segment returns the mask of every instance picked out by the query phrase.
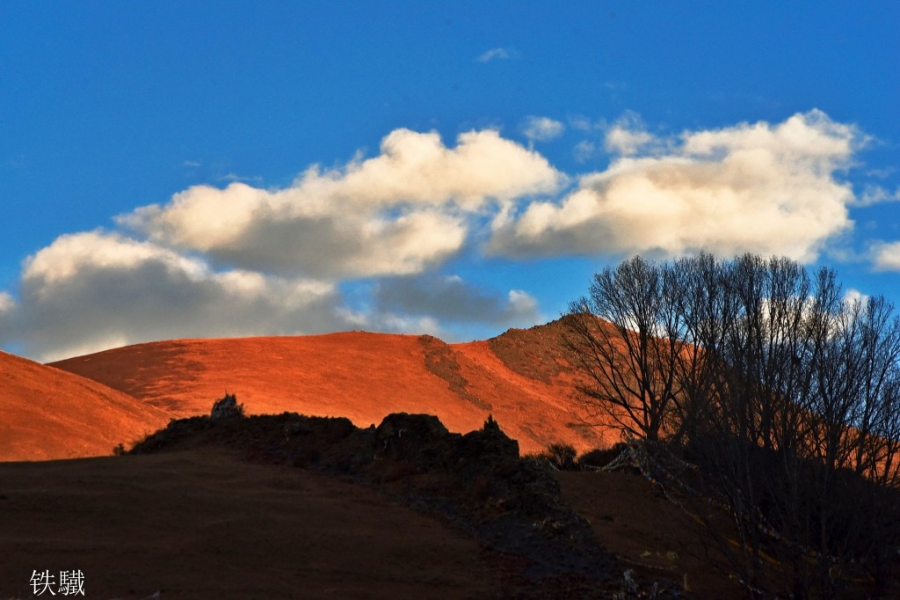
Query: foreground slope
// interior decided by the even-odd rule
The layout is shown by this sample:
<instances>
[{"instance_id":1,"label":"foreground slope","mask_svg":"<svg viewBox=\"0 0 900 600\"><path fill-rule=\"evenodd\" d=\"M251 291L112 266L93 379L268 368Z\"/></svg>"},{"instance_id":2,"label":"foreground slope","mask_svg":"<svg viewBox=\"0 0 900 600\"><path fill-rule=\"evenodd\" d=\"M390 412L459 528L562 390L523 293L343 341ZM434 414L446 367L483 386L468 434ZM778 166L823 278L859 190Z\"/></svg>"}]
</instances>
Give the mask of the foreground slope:
<instances>
[{"instance_id":1,"label":"foreground slope","mask_svg":"<svg viewBox=\"0 0 900 600\"><path fill-rule=\"evenodd\" d=\"M0 465L0 480L4 481L0 503L0 551L5 559L0 575L0 598L32 598L33 590L29 583L33 570L49 570L57 580L59 571L81 570L86 598L136 600L153 597L165 599L312 598L496 598L501 584L494 565L485 561L476 542L435 519L393 504L372 490L298 469L248 463L221 451L193 451L151 456L113 457Z\"/></svg>"},{"instance_id":2,"label":"foreground slope","mask_svg":"<svg viewBox=\"0 0 900 600\"><path fill-rule=\"evenodd\" d=\"M170 418L167 413L102 384L66 371L0 352L0 461L35 460L108 455L117 444L128 444L164 426Z\"/></svg>"},{"instance_id":3,"label":"foreground slope","mask_svg":"<svg viewBox=\"0 0 900 600\"><path fill-rule=\"evenodd\" d=\"M431 336L421 336L351 332L311 336L181 340L135 345L53 363L58 367L95 380L178 416L207 415L212 401L227 393L234 393L250 415L289 411L318 416L345 416L361 427L378 422L389 413L403 412L436 414L451 431L466 432L479 428L490 413L519 444L524 452L538 451L553 443L570 443L581 451L607 443L594 415L572 396L572 366L561 347L561 324L555 323L526 330L512 330L495 339L461 344L447 344Z\"/></svg>"},{"instance_id":4,"label":"foreground slope","mask_svg":"<svg viewBox=\"0 0 900 600\"><path fill-rule=\"evenodd\" d=\"M131 599L168 598L518 598L525 600L616 598L724 598L741 596L742 589L722 573L711 571L697 526L679 507L665 500L646 478L629 473L553 472L534 460L519 460L516 445L493 424L465 436L449 434L433 416L391 415L376 429L357 430L345 419L319 419L288 415L214 419L203 417L177 421L143 441L130 456L0 465L0 531L0 552L9 559L0 573L0 597L32 597L29 580L35 564L53 574L77 569L84 574L86 597Z\"/></svg>"}]
</instances>

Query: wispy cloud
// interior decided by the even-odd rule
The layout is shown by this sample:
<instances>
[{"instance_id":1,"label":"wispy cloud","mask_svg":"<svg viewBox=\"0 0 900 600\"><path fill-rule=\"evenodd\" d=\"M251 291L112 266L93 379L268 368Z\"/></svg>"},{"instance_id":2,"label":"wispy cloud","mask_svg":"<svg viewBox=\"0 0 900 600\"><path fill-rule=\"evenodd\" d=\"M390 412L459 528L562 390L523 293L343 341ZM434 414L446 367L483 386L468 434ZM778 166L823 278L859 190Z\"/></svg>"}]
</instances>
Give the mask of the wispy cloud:
<instances>
[{"instance_id":1,"label":"wispy cloud","mask_svg":"<svg viewBox=\"0 0 900 600\"><path fill-rule=\"evenodd\" d=\"M586 116L580 115L576 115L568 118L569 125L572 129L583 132L590 132L597 128L594 122Z\"/></svg>"},{"instance_id":2,"label":"wispy cloud","mask_svg":"<svg viewBox=\"0 0 900 600\"><path fill-rule=\"evenodd\" d=\"M866 207L887 202L895 202L900 201L900 186L892 192L882 186L876 185L869 185L864 187L862 194L853 202L854 206L861 207Z\"/></svg>"},{"instance_id":3,"label":"wispy cloud","mask_svg":"<svg viewBox=\"0 0 900 600\"><path fill-rule=\"evenodd\" d=\"M587 140L583 140L577 144L573 149L573 155L576 161L580 163L583 163L590 159L596 152L596 148L595 144Z\"/></svg>"},{"instance_id":4,"label":"wispy cloud","mask_svg":"<svg viewBox=\"0 0 900 600\"><path fill-rule=\"evenodd\" d=\"M896 172L896 168L892 167L885 167L887 168L874 169L870 169L866 170L866 175L870 177L881 179L885 179L890 176Z\"/></svg>"},{"instance_id":5,"label":"wispy cloud","mask_svg":"<svg viewBox=\"0 0 900 600\"><path fill-rule=\"evenodd\" d=\"M238 182L262 184L263 180L262 176L243 176L230 172L215 178L219 181Z\"/></svg>"},{"instance_id":6,"label":"wispy cloud","mask_svg":"<svg viewBox=\"0 0 900 600\"><path fill-rule=\"evenodd\" d=\"M532 116L528 116L521 125L520 129L525 137L531 141L548 141L557 138L562 135L565 130L565 125L561 122L548 117Z\"/></svg>"},{"instance_id":7,"label":"wispy cloud","mask_svg":"<svg viewBox=\"0 0 900 600\"><path fill-rule=\"evenodd\" d=\"M518 53L514 49L501 47L498 47L487 50L475 59L479 62L486 63L495 60L503 60L517 57Z\"/></svg>"}]
</instances>

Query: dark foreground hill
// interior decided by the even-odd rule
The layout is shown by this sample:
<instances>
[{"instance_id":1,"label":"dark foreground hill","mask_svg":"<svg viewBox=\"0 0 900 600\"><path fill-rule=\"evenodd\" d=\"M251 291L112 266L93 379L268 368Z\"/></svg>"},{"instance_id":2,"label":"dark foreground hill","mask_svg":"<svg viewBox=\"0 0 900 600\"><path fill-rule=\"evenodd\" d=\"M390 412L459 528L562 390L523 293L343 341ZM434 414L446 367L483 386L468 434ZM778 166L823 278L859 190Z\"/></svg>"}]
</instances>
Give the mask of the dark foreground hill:
<instances>
[{"instance_id":1,"label":"dark foreground hill","mask_svg":"<svg viewBox=\"0 0 900 600\"><path fill-rule=\"evenodd\" d=\"M29 580L34 570L82 570L88 597L109 599L178 598L577 598L650 597L685 597L678 572L636 570L604 547L594 527L567 504L557 478L537 461L519 459L517 446L492 421L468 435L450 434L436 418L422 415L391 415L377 427L359 429L346 420L284 414L220 420L198 417L176 421L138 445L129 456L0 465L0 550L7 559L0 575L0 597L32 598Z\"/></svg>"},{"instance_id":2,"label":"dark foreground hill","mask_svg":"<svg viewBox=\"0 0 900 600\"><path fill-rule=\"evenodd\" d=\"M29 463L0 463L0 552L4 558L0 576L0 598L35 599L30 582L33 571L48 570L58 580L59 571L80 570L84 575L85 597L101 600L158 598L164 600L331 598L395 599L444 598L492 598L502 589L502 580L476 541L428 516L415 513L366 488L301 469L247 462L222 449L211 448L160 454Z\"/></svg>"},{"instance_id":3,"label":"dark foreground hill","mask_svg":"<svg viewBox=\"0 0 900 600\"><path fill-rule=\"evenodd\" d=\"M132 449L132 455L213 446L240 449L250 460L287 465L343 478L378 491L400 504L437 518L440 522L478 542L503 576L501 597L545 598L603 597L595 592L618 590L619 564L598 542L588 522L563 502L559 484L547 469L534 460L520 460L517 442L508 438L491 418L481 429L463 435L450 433L434 415L389 414L377 427L357 428L346 418L305 417L292 412L279 415L221 418L196 417L175 421Z\"/></svg>"}]
</instances>

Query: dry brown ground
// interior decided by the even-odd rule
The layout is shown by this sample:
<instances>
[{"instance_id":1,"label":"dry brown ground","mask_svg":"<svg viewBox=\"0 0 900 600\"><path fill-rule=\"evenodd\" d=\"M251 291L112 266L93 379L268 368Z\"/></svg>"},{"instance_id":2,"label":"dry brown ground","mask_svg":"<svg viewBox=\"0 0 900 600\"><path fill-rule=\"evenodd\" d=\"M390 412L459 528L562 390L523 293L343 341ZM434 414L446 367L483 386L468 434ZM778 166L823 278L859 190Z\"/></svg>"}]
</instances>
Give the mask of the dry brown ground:
<instances>
[{"instance_id":1,"label":"dry brown ground","mask_svg":"<svg viewBox=\"0 0 900 600\"><path fill-rule=\"evenodd\" d=\"M82 570L87 598L141 599L159 592L161 599L296 598L491 598L501 591L499 578L476 543L434 519L392 504L373 490L298 469L248 463L221 451L206 450L163 454L0 465L0 598L32 598L29 582L33 570Z\"/></svg>"},{"instance_id":2,"label":"dry brown ground","mask_svg":"<svg viewBox=\"0 0 900 600\"><path fill-rule=\"evenodd\" d=\"M512 330L492 340L449 345L433 337L355 332L295 337L179 340L136 345L52 363L58 367L99 382L180 417L207 414L213 401L228 392L236 394L249 414L271 414L287 411L316 416L345 416L361 427L379 423L387 414L401 412L434 414L452 431L464 433L480 428L490 413L510 436L518 440L523 453L540 451L553 443L567 443L582 451L610 443L609 431L595 426L598 418L573 398L571 364L560 343L561 325L557 322L527 330Z\"/></svg>"},{"instance_id":3,"label":"dry brown ground","mask_svg":"<svg viewBox=\"0 0 900 600\"><path fill-rule=\"evenodd\" d=\"M128 395L86 378L58 369L8 354L0 352L0 461L21 460L45 460L58 458L109 455L116 444L128 444L166 425L170 415Z\"/></svg>"},{"instance_id":4,"label":"dry brown ground","mask_svg":"<svg viewBox=\"0 0 900 600\"><path fill-rule=\"evenodd\" d=\"M224 450L206 448L162 454L28 463L0 464L0 553L5 559L0 574L0 598L34 598L29 582L33 570L82 570L88 599L143 599L159 591L159 599L244 598L515 598L496 557L440 520L397 505L373 489L296 468L249 463ZM682 581L686 573L694 599L736 597L740 591L691 554L696 548L691 528L673 505L658 497L644 479L628 474L558 473L566 501L590 520L602 544L625 560L622 568L636 567L640 579L646 582L659 578Z\"/></svg>"},{"instance_id":5,"label":"dry brown ground","mask_svg":"<svg viewBox=\"0 0 900 600\"><path fill-rule=\"evenodd\" d=\"M561 472L557 474L566 502L588 520L604 546L619 557L623 564L631 567L646 580L662 577L681 582L692 598L713 600L746 597L746 591L726 573L712 567L711 556L717 564L721 558L702 526L679 507L668 500L643 477L629 472L611 472Z\"/></svg>"},{"instance_id":6,"label":"dry brown ground","mask_svg":"<svg viewBox=\"0 0 900 600\"><path fill-rule=\"evenodd\" d=\"M412 511L370 487L297 468L247 462L230 451L206 447L160 454L56 461L0 464L0 598L33 598L29 580L34 570L82 570L87 598L137 600L159 593L159 599L246 598L516 598L523 590L521 580L510 574L516 569L440 518ZM601 545L620 559L619 570L633 568L644 592L654 580L681 582L687 597L702 600L746 597L738 583L710 567L702 528L681 509L667 500L643 477L630 473L557 472L565 502L589 521Z\"/></svg>"}]
</instances>

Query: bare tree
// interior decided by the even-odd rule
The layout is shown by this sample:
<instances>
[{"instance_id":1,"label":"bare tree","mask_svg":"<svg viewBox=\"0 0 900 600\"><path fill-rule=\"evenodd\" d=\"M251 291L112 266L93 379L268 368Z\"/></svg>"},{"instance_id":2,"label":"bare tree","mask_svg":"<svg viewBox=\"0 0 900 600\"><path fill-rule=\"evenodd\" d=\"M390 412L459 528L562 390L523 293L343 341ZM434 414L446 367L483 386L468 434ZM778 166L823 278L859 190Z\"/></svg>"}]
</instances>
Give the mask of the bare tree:
<instances>
[{"instance_id":1,"label":"bare tree","mask_svg":"<svg viewBox=\"0 0 900 600\"><path fill-rule=\"evenodd\" d=\"M799 598L837 598L860 579L848 573L865 571L876 581L870 592L886 581L891 553L900 543L900 321L884 297L847 301L833 271L822 268L812 274L793 260L745 255L725 262L705 254L658 265L638 256L594 276L589 295L570 304L568 346L575 353L584 378L577 390L626 433L653 442L663 440L713 474L708 488L729 507L738 544L728 544L722 531L710 531L748 589L765 589ZM777 569L763 559L774 554Z\"/></svg>"},{"instance_id":2,"label":"bare tree","mask_svg":"<svg viewBox=\"0 0 900 600\"><path fill-rule=\"evenodd\" d=\"M659 440L673 413L679 394L676 365L681 344L677 305L673 300L673 281L661 267L638 256L614 268L607 268L594 276L589 295L570 304L567 323L570 330L565 342L576 356L584 378L577 388L582 395L613 420L617 427L631 435L653 441Z\"/></svg>"}]
</instances>

